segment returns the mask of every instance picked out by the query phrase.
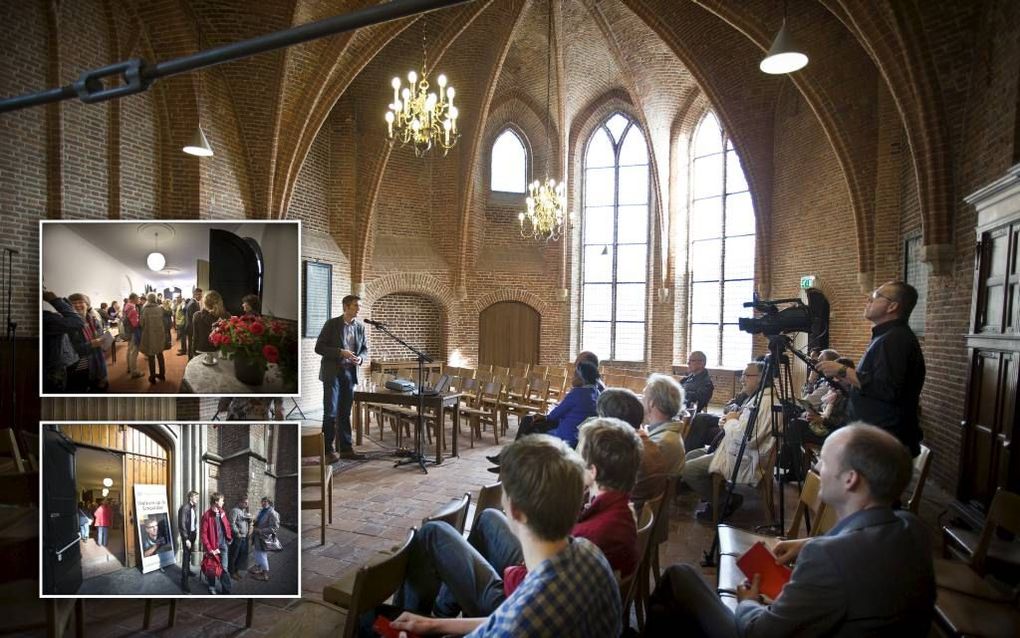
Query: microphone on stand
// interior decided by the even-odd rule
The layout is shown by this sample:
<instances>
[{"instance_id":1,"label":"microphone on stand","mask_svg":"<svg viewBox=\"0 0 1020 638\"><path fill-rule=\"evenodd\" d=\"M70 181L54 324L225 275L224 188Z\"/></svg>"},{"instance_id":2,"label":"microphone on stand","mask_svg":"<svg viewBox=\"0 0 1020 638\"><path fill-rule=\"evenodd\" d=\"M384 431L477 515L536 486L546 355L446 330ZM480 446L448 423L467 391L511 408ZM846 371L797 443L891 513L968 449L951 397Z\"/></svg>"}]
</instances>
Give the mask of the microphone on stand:
<instances>
[{"instance_id":1,"label":"microphone on stand","mask_svg":"<svg viewBox=\"0 0 1020 638\"><path fill-rule=\"evenodd\" d=\"M366 324L374 326L379 328L383 328L387 327L381 322L370 319L365 319L364 321Z\"/></svg>"}]
</instances>

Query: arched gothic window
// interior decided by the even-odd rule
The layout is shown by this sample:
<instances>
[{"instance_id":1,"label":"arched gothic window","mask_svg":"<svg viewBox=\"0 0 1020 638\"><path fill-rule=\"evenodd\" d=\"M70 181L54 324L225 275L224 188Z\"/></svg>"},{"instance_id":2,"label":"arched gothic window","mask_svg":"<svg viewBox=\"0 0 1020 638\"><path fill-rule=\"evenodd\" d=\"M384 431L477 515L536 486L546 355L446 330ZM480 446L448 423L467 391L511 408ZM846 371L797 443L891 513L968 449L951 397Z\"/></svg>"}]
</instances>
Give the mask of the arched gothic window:
<instances>
[{"instance_id":1,"label":"arched gothic window","mask_svg":"<svg viewBox=\"0 0 1020 638\"><path fill-rule=\"evenodd\" d=\"M738 157L728 136L713 113L708 111L697 128L692 146L691 179L691 203L689 217L689 265L691 276L689 327L691 349L705 352L708 365L739 368L752 358L752 337L738 329L738 318L749 314L742 304L751 301L754 289L755 217L748 186Z\"/></svg>"},{"instance_id":2,"label":"arched gothic window","mask_svg":"<svg viewBox=\"0 0 1020 638\"><path fill-rule=\"evenodd\" d=\"M583 168L584 189L582 229L582 252L581 349L594 352L603 360L642 361L645 357L647 267L650 186L648 151L644 134L633 120L617 111L597 127L588 141Z\"/></svg>"},{"instance_id":3,"label":"arched gothic window","mask_svg":"<svg viewBox=\"0 0 1020 638\"><path fill-rule=\"evenodd\" d=\"M519 134L511 128L506 128L497 137L491 149L491 170L490 189L495 192L526 193L528 178L528 160L526 147Z\"/></svg>"}]
</instances>

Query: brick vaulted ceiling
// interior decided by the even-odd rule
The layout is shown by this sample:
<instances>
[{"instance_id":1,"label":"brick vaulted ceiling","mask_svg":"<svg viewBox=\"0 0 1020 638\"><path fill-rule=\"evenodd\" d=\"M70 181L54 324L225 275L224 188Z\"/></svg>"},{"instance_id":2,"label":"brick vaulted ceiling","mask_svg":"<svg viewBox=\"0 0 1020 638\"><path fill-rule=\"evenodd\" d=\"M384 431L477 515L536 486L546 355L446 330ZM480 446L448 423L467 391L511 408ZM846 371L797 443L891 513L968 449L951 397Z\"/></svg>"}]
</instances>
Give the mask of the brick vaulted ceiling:
<instances>
[{"instance_id":1,"label":"brick vaulted ceiling","mask_svg":"<svg viewBox=\"0 0 1020 638\"><path fill-rule=\"evenodd\" d=\"M889 93L897 106L918 179L926 247L946 244L952 196L948 180L939 180L948 156L939 104L936 87L915 71L929 64L908 9L891 2L880 16L855 0L790 1L790 26L813 55L810 67L789 79L763 76L756 67L781 18L781 4L773 0L553 0L552 163L566 170L578 148L575 137L590 124L585 120L608 95L621 96L649 134L658 231L667 233L672 135L695 102L706 99L727 127L742 158L762 225L769 217L774 169L771 148L775 104L783 87L792 83L816 116L842 169L855 219L858 272L867 274L875 268L870 250L876 176L874 138L858 134L875 128L877 95ZM371 260L381 187L395 169L390 147L382 141L389 77L419 64L422 32L428 35L430 67L444 71L458 90L464 136L452 157L453 174L435 181L448 210L439 216L457 234L449 249L453 281L462 283L478 236L470 213L480 202L481 177L492 114L512 102L525 109L540 128L526 133L543 158L548 0L477 0L426 16L395 21L210 69L169 107L201 112L203 83L225 83L239 146L234 169L244 173L244 199L248 217L285 217L303 161L333 113L344 110L359 140L354 178L358 194L344 228L354 228L353 237L341 243L350 254L353 282L363 281ZM373 0L159 0L129 4L131 15L145 26L144 44L158 60L362 8ZM660 276L670 278L665 250L660 247Z\"/></svg>"}]
</instances>

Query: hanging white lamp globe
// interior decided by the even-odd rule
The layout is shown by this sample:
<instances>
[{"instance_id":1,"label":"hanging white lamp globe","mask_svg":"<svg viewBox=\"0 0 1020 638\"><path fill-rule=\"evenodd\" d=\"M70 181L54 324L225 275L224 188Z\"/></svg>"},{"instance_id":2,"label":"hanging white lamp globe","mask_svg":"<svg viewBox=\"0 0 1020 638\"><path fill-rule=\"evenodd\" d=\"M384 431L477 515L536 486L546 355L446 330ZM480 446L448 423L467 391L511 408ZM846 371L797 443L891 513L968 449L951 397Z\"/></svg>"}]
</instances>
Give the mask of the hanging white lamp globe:
<instances>
[{"instance_id":1,"label":"hanging white lamp globe","mask_svg":"<svg viewBox=\"0 0 1020 638\"><path fill-rule=\"evenodd\" d=\"M158 272L162 271L166 265L166 258L158 249L158 231L155 235L155 248L153 252L149 253L146 259L147 266L151 271Z\"/></svg>"},{"instance_id":2,"label":"hanging white lamp globe","mask_svg":"<svg viewBox=\"0 0 1020 638\"><path fill-rule=\"evenodd\" d=\"M109 494L109 489L107 488L103 488L102 491L102 495L103 497L107 497Z\"/></svg>"},{"instance_id":3,"label":"hanging white lamp globe","mask_svg":"<svg viewBox=\"0 0 1020 638\"><path fill-rule=\"evenodd\" d=\"M793 42L788 33L785 18L766 56L760 63L759 67L762 72L774 75L779 75L794 72L803 68L808 64L808 57Z\"/></svg>"},{"instance_id":4,"label":"hanging white lamp globe","mask_svg":"<svg viewBox=\"0 0 1020 638\"><path fill-rule=\"evenodd\" d=\"M103 482L104 487L108 487L106 488L112 487L114 481L110 478L105 478L104 477Z\"/></svg>"}]
</instances>

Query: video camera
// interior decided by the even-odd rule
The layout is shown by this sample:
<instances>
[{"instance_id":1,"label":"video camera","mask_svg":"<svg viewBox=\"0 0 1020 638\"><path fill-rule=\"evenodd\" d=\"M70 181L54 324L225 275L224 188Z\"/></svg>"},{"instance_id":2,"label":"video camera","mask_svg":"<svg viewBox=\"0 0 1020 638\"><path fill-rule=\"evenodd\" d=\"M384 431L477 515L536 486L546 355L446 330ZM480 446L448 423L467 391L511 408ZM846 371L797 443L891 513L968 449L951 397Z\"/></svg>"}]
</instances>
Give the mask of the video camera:
<instances>
[{"instance_id":1,"label":"video camera","mask_svg":"<svg viewBox=\"0 0 1020 638\"><path fill-rule=\"evenodd\" d=\"M770 336L795 332L815 333L823 329L825 319L817 313L812 311L811 305L805 305L798 299L760 300L756 292L751 302L744 303L743 307L750 307L757 311L762 316L738 318L739 330L750 333ZM777 304L790 304L781 310Z\"/></svg>"}]
</instances>

